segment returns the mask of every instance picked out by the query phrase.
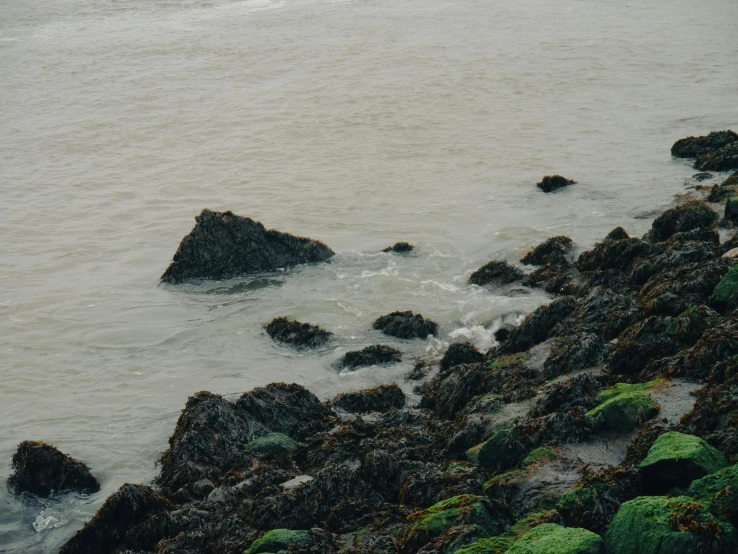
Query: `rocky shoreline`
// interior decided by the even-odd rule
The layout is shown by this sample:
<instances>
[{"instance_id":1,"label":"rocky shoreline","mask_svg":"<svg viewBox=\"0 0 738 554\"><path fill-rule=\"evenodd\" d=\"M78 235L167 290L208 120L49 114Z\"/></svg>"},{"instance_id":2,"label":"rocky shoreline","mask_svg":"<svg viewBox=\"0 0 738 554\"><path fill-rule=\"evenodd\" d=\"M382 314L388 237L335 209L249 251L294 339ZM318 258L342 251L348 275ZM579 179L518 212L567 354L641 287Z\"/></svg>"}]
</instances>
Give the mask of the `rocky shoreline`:
<instances>
[{"instance_id":1,"label":"rocky shoreline","mask_svg":"<svg viewBox=\"0 0 738 554\"><path fill-rule=\"evenodd\" d=\"M738 464L738 413L738 237L720 240L738 219L738 175L737 171L718 185L695 185L705 200L690 200L661 214L644 237L632 237L620 226L589 250L579 254L569 237L551 237L515 264L493 260L474 273L469 283L484 287L517 283L551 293L551 302L528 315L519 325L499 329L496 346L482 353L469 343L451 344L441 360L419 360L409 377L422 400L411 407L397 384L344 394L325 403L298 384L273 383L247 392L234 402L204 390L189 398L160 462L160 471L152 486L127 484L107 499L93 519L61 548L62 554L101 553L380 553L641 554L732 553L738 551ZM328 260L334 254L324 243L271 230L247 218L204 210L162 279L172 284L191 278L223 277ZM50 446L25 441L13 459L15 472L9 483L17 494L53 495L68 489L88 493L100 488L86 466ZM693 158L700 171L738 170L738 135L729 131L679 140L672 149L673 156ZM332 340L330 331L278 317L265 327L271 338L289 347L316 348ZM437 333L437 324L417 313L396 311L374 321L374 329L408 340L422 340ZM336 362L345 368L397 362L402 352L376 344ZM400 242L386 251L407 254L413 247Z\"/></svg>"}]
</instances>

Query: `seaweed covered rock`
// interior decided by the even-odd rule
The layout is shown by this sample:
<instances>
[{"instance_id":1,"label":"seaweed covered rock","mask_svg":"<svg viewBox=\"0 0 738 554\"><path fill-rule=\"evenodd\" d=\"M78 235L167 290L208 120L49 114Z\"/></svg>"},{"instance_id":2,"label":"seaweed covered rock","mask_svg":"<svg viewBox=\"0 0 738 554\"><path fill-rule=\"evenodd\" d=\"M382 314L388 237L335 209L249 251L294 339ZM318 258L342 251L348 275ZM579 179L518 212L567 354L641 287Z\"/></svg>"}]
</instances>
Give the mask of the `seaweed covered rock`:
<instances>
[{"instance_id":1,"label":"seaweed covered rock","mask_svg":"<svg viewBox=\"0 0 738 554\"><path fill-rule=\"evenodd\" d=\"M270 433L256 438L244 445L244 450L257 455L267 457L279 457L287 455L292 452L297 448L297 443L289 437L281 433Z\"/></svg>"},{"instance_id":2,"label":"seaweed covered rock","mask_svg":"<svg viewBox=\"0 0 738 554\"><path fill-rule=\"evenodd\" d=\"M405 403L405 395L397 384L391 385L382 385L376 388L339 394L332 402L333 406L352 413L363 413L376 411L381 412L404 407Z\"/></svg>"},{"instance_id":3,"label":"seaweed covered rock","mask_svg":"<svg viewBox=\"0 0 738 554\"><path fill-rule=\"evenodd\" d=\"M578 269L584 272L614 269L624 271L631 267L636 260L646 257L651 253L652 245L647 241L634 237L630 237L617 240L607 240L597 243L592 250L583 252L579 257L576 264Z\"/></svg>"},{"instance_id":4,"label":"seaweed covered rock","mask_svg":"<svg viewBox=\"0 0 738 554\"><path fill-rule=\"evenodd\" d=\"M574 249L574 244L571 238L564 236L554 236L541 243L528 253L520 260L522 264L539 266L546 265L566 265L570 263L570 258Z\"/></svg>"},{"instance_id":5,"label":"seaweed covered rock","mask_svg":"<svg viewBox=\"0 0 738 554\"><path fill-rule=\"evenodd\" d=\"M170 265L161 277L164 282L177 283L187 280L200 278L223 279L245 274L272 271L301 264L326 261L334 255L333 251L321 242L272 230L268 230L260 223L249 218L236 215L231 212L214 212L205 208L196 219L196 224L192 231L183 239Z\"/></svg>"},{"instance_id":6,"label":"seaweed covered rock","mask_svg":"<svg viewBox=\"0 0 738 554\"><path fill-rule=\"evenodd\" d=\"M402 355L400 351L391 347L384 345L372 345L358 351L351 351L346 353L339 362L338 366L343 369L355 369L368 366L377 365L387 365L402 361Z\"/></svg>"},{"instance_id":7,"label":"seaweed covered rock","mask_svg":"<svg viewBox=\"0 0 738 554\"><path fill-rule=\"evenodd\" d=\"M522 280L525 275L521 270L513 266L506 261L497 261L495 260L488 263L477 270L470 276L469 283L481 286L489 284L495 284L499 285L506 284Z\"/></svg>"},{"instance_id":8,"label":"seaweed covered rock","mask_svg":"<svg viewBox=\"0 0 738 554\"><path fill-rule=\"evenodd\" d=\"M425 339L429 335L436 335L438 331L438 324L429 319L425 319L421 314L415 314L411 311L397 311L378 318L373 324L373 328L381 331L386 335L406 339L420 338Z\"/></svg>"},{"instance_id":9,"label":"seaweed covered rock","mask_svg":"<svg viewBox=\"0 0 738 554\"><path fill-rule=\"evenodd\" d=\"M671 355L677 350L679 345L673 337L667 333L670 323L669 318L654 316L633 324L621 334L611 352L608 367L610 373L617 375L625 375L638 376L652 359L662 358Z\"/></svg>"},{"instance_id":10,"label":"seaweed covered rock","mask_svg":"<svg viewBox=\"0 0 738 554\"><path fill-rule=\"evenodd\" d=\"M536 185L545 193L549 193L576 183L576 181L569 179L557 174L550 176L544 176L542 180Z\"/></svg>"},{"instance_id":11,"label":"seaweed covered rock","mask_svg":"<svg viewBox=\"0 0 738 554\"><path fill-rule=\"evenodd\" d=\"M738 135L729 129L722 131L714 131L705 136L696 137L692 136L678 140L674 144L671 149L672 156L680 158L696 158L702 155L719 149L738 140Z\"/></svg>"},{"instance_id":12,"label":"seaweed covered rock","mask_svg":"<svg viewBox=\"0 0 738 554\"><path fill-rule=\"evenodd\" d=\"M685 488L694 480L715 472L728 465L724 455L697 436L672 431L663 434L657 439L640 465L650 490L656 492L666 493L673 487L681 487Z\"/></svg>"},{"instance_id":13,"label":"seaweed covered rock","mask_svg":"<svg viewBox=\"0 0 738 554\"><path fill-rule=\"evenodd\" d=\"M332 336L330 332L323 330L319 326L290 320L284 317L277 317L265 326L266 333L274 340L280 343L299 348L314 348L322 346L329 342Z\"/></svg>"},{"instance_id":14,"label":"seaweed covered rock","mask_svg":"<svg viewBox=\"0 0 738 554\"><path fill-rule=\"evenodd\" d=\"M718 517L729 521L735 526L738 521L738 465L732 465L709 475L693 481L688 490L688 496L706 505L712 513Z\"/></svg>"},{"instance_id":15,"label":"seaweed covered rock","mask_svg":"<svg viewBox=\"0 0 738 554\"><path fill-rule=\"evenodd\" d=\"M460 495L437 503L427 509L411 514L408 518L408 524L398 532L397 541L399 553L409 553L416 552L432 540L440 537L455 527L462 525L472 527L478 536L485 537L502 534L508 527L508 519L497 512L488 501L482 497L471 495Z\"/></svg>"},{"instance_id":16,"label":"seaweed covered rock","mask_svg":"<svg viewBox=\"0 0 738 554\"><path fill-rule=\"evenodd\" d=\"M529 413L530 417L539 417L558 412L568 412L573 409L579 407L589 410L597 405L596 397L602 385L598 379L586 373L549 385L537 399Z\"/></svg>"},{"instance_id":17,"label":"seaweed covered rock","mask_svg":"<svg viewBox=\"0 0 738 554\"><path fill-rule=\"evenodd\" d=\"M689 308L671 320L667 328L666 333L685 344L690 344L698 340L705 331L718 323L720 316L713 310L706 306L695 306Z\"/></svg>"},{"instance_id":18,"label":"seaweed covered rock","mask_svg":"<svg viewBox=\"0 0 738 554\"><path fill-rule=\"evenodd\" d=\"M545 523L534 528L514 543L507 554L605 554L604 542L600 536L588 530L579 528L566 528L553 523Z\"/></svg>"},{"instance_id":19,"label":"seaweed covered rock","mask_svg":"<svg viewBox=\"0 0 738 554\"><path fill-rule=\"evenodd\" d=\"M608 399L586 413L587 420L592 424L614 429L633 429L643 422L656 416L660 410L658 403L646 393L637 391L623 393Z\"/></svg>"},{"instance_id":20,"label":"seaweed covered rock","mask_svg":"<svg viewBox=\"0 0 738 554\"><path fill-rule=\"evenodd\" d=\"M553 330L552 336L563 336L581 333L593 333L601 337L605 341L610 341L631 325L643 318L635 297L626 291L622 292L603 287L594 287L589 293L578 305L571 317L565 320Z\"/></svg>"},{"instance_id":21,"label":"seaweed covered rock","mask_svg":"<svg viewBox=\"0 0 738 554\"><path fill-rule=\"evenodd\" d=\"M695 162L694 167L701 171L725 171L738 169L738 142L733 142L711 152L705 153L699 156Z\"/></svg>"},{"instance_id":22,"label":"seaweed covered rock","mask_svg":"<svg viewBox=\"0 0 738 554\"><path fill-rule=\"evenodd\" d=\"M688 376L694 379L702 379L709 376L719 362L729 361L734 356L738 354L738 320L731 316L719 319L691 346L668 358L657 360L657 367L665 371L671 376Z\"/></svg>"},{"instance_id":23,"label":"seaweed covered rock","mask_svg":"<svg viewBox=\"0 0 738 554\"><path fill-rule=\"evenodd\" d=\"M572 297L563 297L540 307L526 317L521 325L512 330L507 338L498 348L499 354L509 354L525 351L549 338L554 327L572 314L577 306L577 301Z\"/></svg>"},{"instance_id":24,"label":"seaweed covered rock","mask_svg":"<svg viewBox=\"0 0 738 554\"><path fill-rule=\"evenodd\" d=\"M731 310L738 307L738 265L733 265L715 287L710 297L710 303L717 309L723 312Z\"/></svg>"},{"instance_id":25,"label":"seaweed covered rock","mask_svg":"<svg viewBox=\"0 0 738 554\"><path fill-rule=\"evenodd\" d=\"M444 370L463 364L469 364L478 363L482 361L484 357L477 349L474 345L468 342L456 343L451 344L444 354L440 364L441 369Z\"/></svg>"},{"instance_id":26,"label":"seaweed covered rock","mask_svg":"<svg viewBox=\"0 0 738 554\"><path fill-rule=\"evenodd\" d=\"M622 226L618 226L608 233L605 238L603 242L613 242L621 240L629 239L630 237L628 233L624 229Z\"/></svg>"},{"instance_id":27,"label":"seaweed covered rock","mask_svg":"<svg viewBox=\"0 0 738 554\"><path fill-rule=\"evenodd\" d=\"M548 510L530 514L515 523L509 530L502 534L492 537L478 539L458 549L453 551L453 554L504 554L522 537L526 535L530 530L544 524L561 522L560 515L554 510Z\"/></svg>"},{"instance_id":28,"label":"seaweed covered rock","mask_svg":"<svg viewBox=\"0 0 738 554\"><path fill-rule=\"evenodd\" d=\"M668 210L662 214L653 222L651 230L649 234L656 241L663 241L668 239L676 233L690 231L694 229L710 228L717 223L718 215L708 205L701 201L691 201Z\"/></svg>"},{"instance_id":29,"label":"seaweed covered rock","mask_svg":"<svg viewBox=\"0 0 738 554\"><path fill-rule=\"evenodd\" d=\"M582 287L583 283L568 265L559 265L547 264L536 269L526 276L523 281L524 286L541 288L550 294L559 295L573 295L578 293Z\"/></svg>"},{"instance_id":30,"label":"seaweed covered rock","mask_svg":"<svg viewBox=\"0 0 738 554\"><path fill-rule=\"evenodd\" d=\"M608 349L599 337L593 333L581 333L552 339L552 351L544 363L544 371L547 378L552 379L558 376L580 370L594 367L603 363L608 353Z\"/></svg>"},{"instance_id":31,"label":"seaweed covered rock","mask_svg":"<svg viewBox=\"0 0 738 554\"><path fill-rule=\"evenodd\" d=\"M73 491L83 493L93 493L100 490L100 484L92 475L86 465L61 452L51 445L38 441L23 441L19 445L17 450L12 459L13 474L9 477L8 482L16 494L26 492L42 497L47 497L53 494L68 491Z\"/></svg>"},{"instance_id":32,"label":"seaweed covered rock","mask_svg":"<svg viewBox=\"0 0 738 554\"><path fill-rule=\"evenodd\" d=\"M393 245L382 250L382 252L389 253L407 253L411 252L414 248L410 243L404 242L398 242Z\"/></svg>"},{"instance_id":33,"label":"seaweed covered rock","mask_svg":"<svg viewBox=\"0 0 738 554\"><path fill-rule=\"evenodd\" d=\"M170 510L171 506L167 500L156 493L150 488L142 485L125 484L105 501L93 518L61 548L60 554L97 554L105 552L115 552L122 551L135 540L135 526L155 515Z\"/></svg>"},{"instance_id":34,"label":"seaweed covered rock","mask_svg":"<svg viewBox=\"0 0 738 554\"><path fill-rule=\"evenodd\" d=\"M708 512L705 506L687 497L668 498L660 496L645 496L636 498L621 505L605 535L605 541L608 554L692 554L696 552L708 552L723 553L734 552L737 545L735 529L729 523L718 520Z\"/></svg>"},{"instance_id":35,"label":"seaweed covered rock","mask_svg":"<svg viewBox=\"0 0 738 554\"><path fill-rule=\"evenodd\" d=\"M708 198L708 202L720 202L738 194L738 172L734 172L722 183L713 187Z\"/></svg>"},{"instance_id":36,"label":"seaweed covered rock","mask_svg":"<svg viewBox=\"0 0 738 554\"><path fill-rule=\"evenodd\" d=\"M248 550L243 554L275 553L281 551L286 551L292 546L303 547L308 546L313 543L313 538L310 531L301 530L279 529L274 529L269 531L252 543Z\"/></svg>"},{"instance_id":37,"label":"seaweed covered rock","mask_svg":"<svg viewBox=\"0 0 738 554\"><path fill-rule=\"evenodd\" d=\"M470 454L472 458L476 455L476 460L479 465L484 468L502 471L516 465L522 459L524 452L524 447L521 443L518 433L512 428L504 428L495 432L493 436L479 446L474 448Z\"/></svg>"}]
</instances>

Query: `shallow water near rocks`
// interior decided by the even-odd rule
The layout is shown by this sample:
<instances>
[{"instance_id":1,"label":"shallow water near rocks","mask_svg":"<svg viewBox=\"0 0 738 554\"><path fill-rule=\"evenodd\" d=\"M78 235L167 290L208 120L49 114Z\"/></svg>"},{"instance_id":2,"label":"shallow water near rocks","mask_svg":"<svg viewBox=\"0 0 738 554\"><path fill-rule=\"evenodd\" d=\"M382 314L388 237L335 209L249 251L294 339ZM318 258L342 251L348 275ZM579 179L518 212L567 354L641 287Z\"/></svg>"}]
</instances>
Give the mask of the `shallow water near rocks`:
<instances>
[{"instance_id":1,"label":"shallow water near rocks","mask_svg":"<svg viewBox=\"0 0 738 554\"><path fill-rule=\"evenodd\" d=\"M124 482L148 482L187 396L202 388L231 396L271 381L301 382L326 400L339 392L399 380L411 370L413 357L441 353L450 340L470 339L483 348L491 346L495 320L505 314L530 311L547 300L543 294L515 289L486 290L465 284L471 272L494 257L514 261L539 241L555 234L568 234L584 249L619 224L636 236L649 228L650 218L683 191L694 169L668 155L674 139L738 125L737 2L719 0L697 7L686 0L606 3L583 0L498 2L310 0L176 1L7 0L0 3L0 180L2 263L0 297L0 480L6 480L15 446L23 439L47 440L89 465L104 487L93 497L67 496L57 501L16 500L0 485L0 552L53 552ZM228 281L160 287L158 280L196 215L205 207L248 215L270 227L322 240L338 252L332 263ZM321 325L337 334L330 347L313 354L275 346L261 330L265 322L282 315ZM441 324L437 340L409 342L386 339L370 329L377 315L411 308ZM339 375L330 365L344 352L380 342L402 349L403 363ZM543 175L559 172L579 183L547 196L534 187ZM418 248L406 257L377 252L402 239Z\"/></svg>"}]
</instances>

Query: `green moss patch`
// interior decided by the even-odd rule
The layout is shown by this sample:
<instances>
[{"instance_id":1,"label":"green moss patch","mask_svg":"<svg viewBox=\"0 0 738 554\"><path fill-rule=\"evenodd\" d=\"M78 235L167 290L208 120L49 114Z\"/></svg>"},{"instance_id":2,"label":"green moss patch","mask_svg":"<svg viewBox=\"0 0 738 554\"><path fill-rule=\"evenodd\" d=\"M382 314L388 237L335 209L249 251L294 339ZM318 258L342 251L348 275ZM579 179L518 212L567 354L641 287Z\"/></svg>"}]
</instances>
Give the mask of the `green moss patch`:
<instances>
[{"instance_id":1,"label":"green moss patch","mask_svg":"<svg viewBox=\"0 0 738 554\"><path fill-rule=\"evenodd\" d=\"M274 529L263 535L260 539L256 540L244 554L254 554L272 552L277 552L281 550L287 550L290 545L303 546L309 545L314 541L309 531L300 530L278 529Z\"/></svg>"},{"instance_id":2,"label":"green moss patch","mask_svg":"<svg viewBox=\"0 0 738 554\"><path fill-rule=\"evenodd\" d=\"M604 542L600 536L584 529L578 528L567 528L551 523L545 523L534 528L514 543L507 554L604 554Z\"/></svg>"},{"instance_id":3,"label":"green moss patch","mask_svg":"<svg viewBox=\"0 0 738 554\"><path fill-rule=\"evenodd\" d=\"M613 397L592 409L585 416L588 422L593 425L601 425L608 428L621 429L630 429L634 428L644 421L652 418L658 414L660 407L652 397L641 391L626 392Z\"/></svg>"},{"instance_id":4,"label":"green moss patch","mask_svg":"<svg viewBox=\"0 0 738 554\"><path fill-rule=\"evenodd\" d=\"M663 379L656 379L648 382L638 384L618 383L609 389L601 392L597 395L596 400L597 404L601 404L622 394L640 391L642 392L652 388L664 382Z\"/></svg>"},{"instance_id":5,"label":"green moss patch","mask_svg":"<svg viewBox=\"0 0 738 554\"><path fill-rule=\"evenodd\" d=\"M516 541L526 534L532 529L540 525L545 524L560 517L555 510L548 510L531 514L515 523L510 529L501 535L494 537L480 539L461 548L454 551L454 554L502 554L508 551Z\"/></svg>"},{"instance_id":6,"label":"green moss patch","mask_svg":"<svg viewBox=\"0 0 738 554\"><path fill-rule=\"evenodd\" d=\"M559 454L557 450L551 447L540 447L535 449L523 460L522 465L524 468L537 463L556 460L559 456Z\"/></svg>"},{"instance_id":7,"label":"green moss patch","mask_svg":"<svg viewBox=\"0 0 738 554\"><path fill-rule=\"evenodd\" d=\"M716 308L726 310L734 308L738 303L738 264L732 266L714 289L710 299L711 304Z\"/></svg>"},{"instance_id":8,"label":"green moss patch","mask_svg":"<svg viewBox=\"0 0 738 554\"><path fill-rule=\"evenodd\" d=\"M738 465L733 465L697 480L693 481L688 490L688 495L707 505L711 512L717 516L726 518L734 524L738 523Z\"/></svg>"}]
</instances>

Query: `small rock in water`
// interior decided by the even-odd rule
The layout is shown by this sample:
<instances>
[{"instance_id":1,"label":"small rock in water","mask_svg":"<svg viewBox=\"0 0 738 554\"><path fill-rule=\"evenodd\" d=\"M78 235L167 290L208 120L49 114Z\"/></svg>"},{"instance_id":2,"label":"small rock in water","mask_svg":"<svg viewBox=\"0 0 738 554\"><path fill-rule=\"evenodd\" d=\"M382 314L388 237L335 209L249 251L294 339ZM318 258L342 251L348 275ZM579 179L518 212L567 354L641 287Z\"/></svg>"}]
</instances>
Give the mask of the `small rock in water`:
<instances>
[{"instance_id":1,"label":"small rock in water","mask_svg":"<svg viewBox=\"0 0 738 554\"><path fill-rule=\"evenodd\" d=\"M246 217L236 215L231 212L215 212L205 209L196 219L196 226L182 241L170 265L161 277L162 281L173 283L199 278L222 279L245 274L273 271L301 264L326 261L335 253L322 242L277 231L272 229L268 230L261 223Z\"/></svg>"},{"instance_id":2,"label":"small rock in water","mask_svg":"<svg viewBox=\"0 0 738 554\"><path fill-rule=\"evenodd\" d=\"M542 180L536 185L545 193L549 193L564 187L571 185L576 184L575 180L568 179L560 175L557 174L552 176L544 176Z\"/></svg>"},{"instance_id":3,"label":"small rock in water","mask_svg":"<svg viewBox=\"0 0 738 554\"><path fill-rule=\"evenodd\" d=\"M511 265L505 261L491 261L477 270L470 276L469 283L481 286L494 283L499 284L508 284L522 279L525 275L521 270Z\"/></svg>"},{"instance_id":4,"label":"small rock in water","mask_svg":"<svg viewBox=\"0 0 738 554\"><path fill-rule=\"evenodd\" d=\"M7 480L16 493L27 492L43 497L47 497L54 493L60 493L66 491L74 491L84 493L92 493L100 490L99 482L91 474L88 467L84 464L61 452L54 447L45 443L36 441L25 441L20 443L17 450L12 459L12 465L16 472Z\"/></svg>"},{"instance_id":5,"label":"small rock in water","mask_svg":"<svg viewBox=\"0 0 738 554\"><path fill-rule=\"evenodd\" d=\"M556 236L548 239L536 247L520 260L522 264L531 265L544 265L548 264L555 265L565 265L571 262L571 255L574 248L574 244L571 238L564 236Z\"/></svg>"},{"instance_id":6,"label":"small rock in water","mask_svg":"<svg viewBox=\"0 0 738 554\"><path fill-rule=\"evenodd\" d=\"M438 331L438 324L426 318L419 314L415 314L411 311L396 311L384 316L379 317L373 324L373 328L381 331L386 335L407 339L420 338L427 338L428 335L436 335Z\"/></svg>"},{"instance_id":7,"label":"small rock in water","mask_svg":"<svg viewBox=\"0 0 738 554\"><path fill-rule=\"evenodd\" d=\"M382 252L391 253L389 252L398 253L407 253L411 252L415 247L409 243L405 242L398 242L393 245L382 250Z\"/></svg>"},{"instance_id":8,"label":"small rock in water","mask_svg":"<svg viewBox=\"0 0 738 554\"><path fill-rule=\"evenodd\" d=\"M332 338L332 333L326 331L315 325L295 321L291 321L284 317L280 317L273 320L265 326L265 330L270 337L276 341L281 343L300 348L314 348L325 345Z\"/></svg>"},{"instance_id":9,"label":"small rock in water","mask_svg":"<svg viewBox=\"0 0 738 554\"><path fill-rule=\"evenodd\" d=\"M390 364L400 362L402 356L400 351L385 345L371 345L359 351L353 351L347 352L339 362L338 366L341 368L355 369L368 366L377 365Z\"/></svg>"},{"instance_id":10,"label":"small rock in water","mask_svg":"<svg viewBox=\"0 0 738 554\"><path fill-rule=\"evenodd\" d=\"M313 477L306 475L299 475L299 476L284 482L279 485L283 488L287 490L293 489L298 487L313 480Z\"/></svg>"}]
</instances>

